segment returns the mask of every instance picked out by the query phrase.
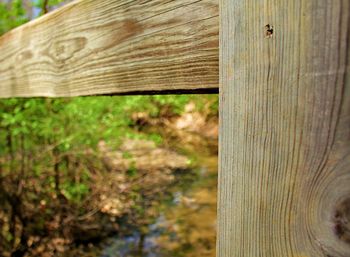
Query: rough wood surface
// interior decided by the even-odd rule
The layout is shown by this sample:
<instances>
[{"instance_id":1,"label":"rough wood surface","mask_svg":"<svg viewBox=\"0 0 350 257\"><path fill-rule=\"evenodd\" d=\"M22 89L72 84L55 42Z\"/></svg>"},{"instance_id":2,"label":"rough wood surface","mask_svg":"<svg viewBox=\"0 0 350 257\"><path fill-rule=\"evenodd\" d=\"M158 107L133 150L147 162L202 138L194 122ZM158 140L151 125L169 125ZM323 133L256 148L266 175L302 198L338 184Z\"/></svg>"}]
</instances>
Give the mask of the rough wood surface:
<instances>
[{"instance_id":1,"label":"rough wood surface","mask_svg":"<svg viewBox=\"0 0 350 257\"><path fill-rule=\"evenodd\" d=\"M68 96L106 94L116 94L158 92L212 92L218 89L218 38L219 28L217 0L87 0L78 0L56 11L18 28L0 37L0 97L29 96Z\"/></svg>"},{"instance_id":2,"label":"rough wood surface","mask_svg":"<svg viewBox=\"0 0 350 257\"><path fill-rule=\"evenodd\" d=\"M269 0L220 0L221 25L220 48L220 105L220 160L218 221L219 225L217 252L220 257L350 257L350 83L349 56L350 0L295 0L291 1Z\"/></svg>"}]
</instances>

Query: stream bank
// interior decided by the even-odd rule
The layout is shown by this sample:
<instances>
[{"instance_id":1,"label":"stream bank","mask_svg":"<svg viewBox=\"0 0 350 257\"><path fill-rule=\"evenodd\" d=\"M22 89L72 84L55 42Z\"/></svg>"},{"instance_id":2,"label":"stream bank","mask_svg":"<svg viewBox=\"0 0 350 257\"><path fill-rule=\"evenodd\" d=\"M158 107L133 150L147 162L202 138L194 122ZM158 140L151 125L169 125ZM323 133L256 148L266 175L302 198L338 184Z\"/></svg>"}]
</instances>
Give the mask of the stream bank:
<instances>
[{"instance_id":1,"label":"stream bank","mask_svg":"<svg viewBox=\"0 0 350 257\"><path fill-rule=\"evenodd\" d=\"M130 234L123 236L118 236L110 238L103 244L103 249L101 257L178 257L182 256L191 257L203 256L206 257L215 257L216 213L217 171L217 155L214 142L205 142L212 148L208 149L198 149L193 145L187 145L187 149L182 149L196 159L193 168L196 175L196 179L185 185L181 184L172 188L172 196L170 201L165 201L160 203L161 211L155 221L147 226L146 230L143 234L141 230L136 230ZM196 150L194 153L188 149Z\"/></svg>"},{"instance_id":2,"label":"stream bank","mask_svg":"<svg viewBox=\"0 0 350 257\"><path fill-rule=\"evenodd\" d=\"M3 257L68 257L83 256L87 257L112 256L192 256L196 253L209 256L214 253L215 236L217 139L217 127L215 117L209 117L197 112L188 104L185 112L177 115L164 108L158 116L139 113L132 118L133 122L127 122L131 129L123 131L113 128L114 135L108 134L107 140L97 136L96 143L87 144L88 137L81 137L80 126L75 133L85 142L76 141L77 144L70 144L71 135L63 136L64 141L57 144L51 139L37 154L30 156L23 150L19 155L5 156L2 161L6 164L6 158L19 167L24 167L22 176L18 183L11 183L19 177L9 171L10 165L1 167L6 168L2 180L4 199L9 202L0 212L1 237L5 238L6 244L0 243ZM34 161L16 162L21 159ZM15 214L11 220L11 213ZM200 221L199 225L193 222Z\"/></svg>"},{"instance_id":3,"label":"stream bank","mask_svg":"<svg viewBox=\"0 0 350 257\"><path fill-rule=\"evenodd\" d=\"M191 108L187 108L187 112L182 116L170 119L150 120L143 120L143 132L160 134L163 139L162 145L174 153L180 153L182 157L178 159L183 161L182 156L192 164L179 173L174 172L175 165L173 166L174 182L164 190L169 196L158 200L156 215L143 224L126 225L118 234L108 238L98 245L99 251L94 257L195 257L215 257L216 229L216 214L217 182L218 160L217 121L214 117L208 121L197 113L192 112ZM128 143L130 150L136 147L132 143ZM157 155L151 158L156 163ZM179 164L174 155L172 160ZM159 170L169 170L169 166ZM139 118L144 116L138 114Z\"/></svg>"}]
</instances>

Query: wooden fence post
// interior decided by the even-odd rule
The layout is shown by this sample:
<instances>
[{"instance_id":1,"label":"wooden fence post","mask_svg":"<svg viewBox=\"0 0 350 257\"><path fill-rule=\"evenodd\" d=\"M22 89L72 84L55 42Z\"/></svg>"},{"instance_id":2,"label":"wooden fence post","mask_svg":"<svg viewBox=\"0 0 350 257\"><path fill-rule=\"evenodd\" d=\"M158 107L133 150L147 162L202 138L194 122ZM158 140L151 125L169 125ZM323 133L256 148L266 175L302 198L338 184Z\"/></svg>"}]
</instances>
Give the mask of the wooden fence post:
<instances>
[{"instance_id":1,"label":"wooden fence post","mask_svg":"<svg viewBox=\"0 0 350 257\"><path fill-rule=\"evenodd\" d=\"M350 0L261 0L220 0L221 27L220 38L220 127L220 159L217 257L350 257L350 83L349 56Z\"/></svg>"}]
</instances>

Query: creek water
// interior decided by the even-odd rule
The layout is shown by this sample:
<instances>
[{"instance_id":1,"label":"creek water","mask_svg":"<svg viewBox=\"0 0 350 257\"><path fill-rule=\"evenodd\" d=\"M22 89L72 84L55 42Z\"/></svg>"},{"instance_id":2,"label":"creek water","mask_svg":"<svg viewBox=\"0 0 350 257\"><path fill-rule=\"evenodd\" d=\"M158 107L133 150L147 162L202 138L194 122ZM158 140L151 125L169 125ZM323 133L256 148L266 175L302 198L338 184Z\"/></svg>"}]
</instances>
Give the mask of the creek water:
<instances>
[{"instance_id":1,"label":"creek water","mask_svg":"<svg viewBox=\"0 0 350 257\"><path fill-rule=\"evenodd\" d=\"M147 224L147 228L144 233L139 229L132 231L124 236L119 235L108 239L103 243L102 249L100 257L215 257L216 228L217 172L218 168L217 145L209 143L205 146L193 146L184 151L185 155L195 159L193 167L196 178L191 182L181 186L181 182L172 191L172 196L171 201L161 202L161 211L153 224Z\"/></svg>"}]
</instances>

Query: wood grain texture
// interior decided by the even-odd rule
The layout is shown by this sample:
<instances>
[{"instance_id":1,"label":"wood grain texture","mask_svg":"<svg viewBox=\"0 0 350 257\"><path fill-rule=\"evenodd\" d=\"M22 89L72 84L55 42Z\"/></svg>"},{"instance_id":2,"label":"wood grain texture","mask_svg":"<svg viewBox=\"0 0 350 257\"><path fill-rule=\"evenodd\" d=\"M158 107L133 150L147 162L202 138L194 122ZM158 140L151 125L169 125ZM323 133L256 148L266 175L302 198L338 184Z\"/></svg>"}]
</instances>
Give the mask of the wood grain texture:
<instances>
[{"instance_id":1,"label":"wood grain texture","mask_svg":"<svg viewBox=\"0 0 350 257\"><path fill-rule=\"evenodd\" d=\"M79 0L10 32L0 38L0 97L29 96L47 96L51 97L105 94L122 94L139 92L145 94L149 92L184 92L199 91L210 92L218 89L218 38L219 28L217 0Z\"/></svg>"},{"instance_id":2,"label":"wood grain texture","mask_svg":"<svg viewBox=\"0 0 350 257\"><path fill-rule=\"evenodd\" d=\"M350 0L295 0L291 1L269 0L220 0L221 25L220 44L220 149L219 202L218 215L219 231L217 249L219 257L350 257L350 81L349 56Z\"/></svg>"}]
</instances>

